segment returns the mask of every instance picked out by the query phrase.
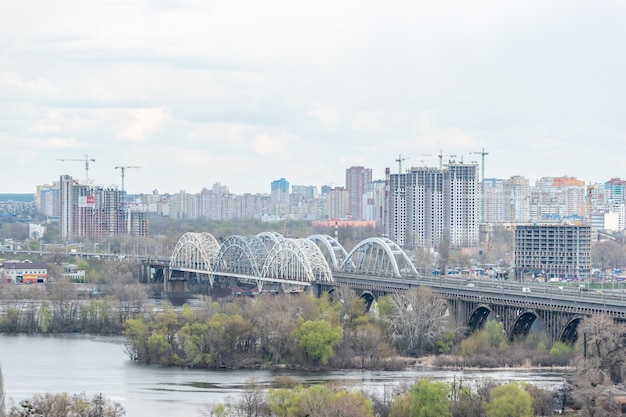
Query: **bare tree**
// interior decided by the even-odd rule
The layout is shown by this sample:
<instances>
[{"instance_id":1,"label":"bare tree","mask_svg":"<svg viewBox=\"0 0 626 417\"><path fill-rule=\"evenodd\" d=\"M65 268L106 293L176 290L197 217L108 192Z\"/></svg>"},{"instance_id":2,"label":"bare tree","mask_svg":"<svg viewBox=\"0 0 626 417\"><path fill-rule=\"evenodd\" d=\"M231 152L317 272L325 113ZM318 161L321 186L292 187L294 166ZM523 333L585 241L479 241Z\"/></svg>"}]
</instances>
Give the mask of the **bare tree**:
<instances>
[{"instance_id":1,"label":"bare tree","mask_svg":"<svg viewBox=\"0 0 626 417\"><path fill-rule=\"evenodd\" d=\"M579 332L579 342L582 346L583 357L581 358L582 364L579 368L579 374L584 375L592 385L601 385L607 383L618 384L624 382L624 378L626 359L626 325L615 323L613 319L606 315L596 315L582 321Z\"/></svg>"},{"instance_id":2,"label":"bare tree","mask_svg":"<svg viewBox=\"0 0 626 417\"><path fill-rule=\"evenodd\" d=\"M259 386L258 381L254 378L250 378L246 382L242 391L238 398L230 406L235 417L263 417L269 415L262 388Z\"/></svg>"},{"instance_id":3,"label":"bare tree","mask_svg":"<svg viewBox=\"0 0 626 417\"><path fill-rule=\"evenodd\" d=\"M452 323L446 313L448 308L447 301L433 292L430 288L423 286L418 290L412 290L405 293L391 295L388 299L392 310L381 318L391 335L393 341L400 350L408 354L418 354L435 351L437 343L443 336L453 330Z\"/></svg>"}]
</instances>

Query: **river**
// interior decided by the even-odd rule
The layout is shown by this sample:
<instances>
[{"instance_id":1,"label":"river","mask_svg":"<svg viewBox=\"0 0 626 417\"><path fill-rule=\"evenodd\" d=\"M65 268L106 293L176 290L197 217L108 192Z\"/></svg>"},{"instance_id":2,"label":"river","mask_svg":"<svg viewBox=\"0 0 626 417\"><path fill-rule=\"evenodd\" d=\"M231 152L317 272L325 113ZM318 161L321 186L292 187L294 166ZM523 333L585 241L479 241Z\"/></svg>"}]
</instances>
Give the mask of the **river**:
<instances>
[{"instance_id":1,"label":"river","mask_svg":"<svg viewBox=\"0 0 626 417\"><path fill-rule=\"evenodd\" d=\"M404 382L411 383L422 377L449 380L463 378L466 382L484 378L491 378L506 382L513 380L526 381L545 388L554 388L563 382L565 373L548 371L473 371L418 369L394 372L382 371L354 371L308 372L248 370L202 370L142 365L130 361L124 351L123 338L88 335L0 335L0 361L8 405L32 397L35 393L58 392L95 394L102 393L106 398L119 403L125 408L128 417L179 417L202 416L201 410L208 404L226 403L229 398L236 398L245 382L251 377L267 387L277 375L289 375L307 384L335 381L350 387L357 387L369 392L380 392L384 389Z\"/></svg>"}]
</instances>

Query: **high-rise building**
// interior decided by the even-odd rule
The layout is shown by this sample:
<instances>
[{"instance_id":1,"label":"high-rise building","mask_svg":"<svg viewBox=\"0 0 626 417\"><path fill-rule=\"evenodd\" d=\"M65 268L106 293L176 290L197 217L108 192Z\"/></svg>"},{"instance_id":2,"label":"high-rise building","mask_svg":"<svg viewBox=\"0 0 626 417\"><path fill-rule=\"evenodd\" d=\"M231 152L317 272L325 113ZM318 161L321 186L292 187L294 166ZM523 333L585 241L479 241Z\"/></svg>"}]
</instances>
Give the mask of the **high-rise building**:
<instances>
[{"instance_id":1,"label":"high-rise building","mask_svg":"<svg viewBox=\"0 0 626 417\"><path fill-rule=\"evenodd\" d=\"M361 166L353 166L353 167L346 169L346 187L348 194L348 214L351 219L356 220L364 220L363 197L366 191L367 184L372 181L372 169Z\"/></svg>"},{"instance_id":2,"label":"high-rise building","mask_svg":"<svg viewBox=\"0 0 626 417\"><path fill-rule=\"evenodd\" d=\"M289 183L284 177L278 180L272 181L271 186L271 194L272 212L268 214L278 216L284 216L289 214Z\"/></svg>"},{"instance_id":3,"label":"high-rise building","mask_svg":"<svg viewBox=\"0 0 626 417\"><path fill-rule=\"evenodd\" d=\"M529 218L534 221L550 220L554 220L586 216L586 191L584 181L578 180L572 177L544 177L536 181L535 186L530 189L530 195Z\"/></svg>"},{"instance_id":4,"label":"high-rise building","mask_svg":"<svg viewBox=\"0 0 626 417\"><path fill-rule=\"evenodd\" d=\"M61 239L68 241L80 237L95 241L111 236L126 234L131 234L141 236L147 236L148 228L145 214L138 212L132 212L122 205L122 192L114 188L106 188L90 184L81 184L70 176L62 175L59 183L60 223L60 231Z\"/></svg>"},{"instance_id":5,"label":"high-rise building","mask_svg":"<svg viewBox=\"0 0 626 417\"><path fill-rule=\"evenodd\" d=\"M469 247L478 244L480 213L480 192L477 165L451 162L442 169L425 167L412 168L401 174L387 174L388 190L386 220L388 237L401 246L414 247L436 247L445 240L451 247Z\"/></svg>"},{"instance_id":6,"label":"high-rise building","mask_svg":"<svg viewBox=\"0 0 626 417\"><path fill-rule=\"evenodd\" d=\"M329 215L330 219L345 219L349 218L348 214L349 210L348 206L349 195L347 189L343 187L336 187L331 189L328 197L329 207Z\"/></svg>"},{"instance_id":7,"label":"high-rise building","mask_svg":"<svg viewBox=\"0 0 626 417\"><path fill-rule=\"evenodd\" d=\"M444 227L448 228L447 237L451 247L469 247L476 246L479 241L479 226L481 214L480 190L479 186L478 165L474 163L467 164L461 163L450 163L444 173Z\"/></svg>"},{"instance_id":8,"label":"high-rise building","mask_svg":"<svg viewBox=\"0 0 626 417\"><path fill-rule=\"evenodd\" d=\"M299 194L303 196L305 198L309 200L312 200L317 197L317 187L312 185L307 186L299 185L293 185L292 188L292 194Z\"/></svg>"},{"instance_id":9,"label":"high-rise building","mask_svg":"<svg viewBox=\"0 0 626 417\"><path fill-rule=\"evenodd\" d=\"M370 221L375 221L377 231L380 235L384 233L385 196L386 184L385 180L376 180L366 184L366 191L363 197L363 208L364 206L363 220Z\"/></svg>"},{"instance_id":10,"label":"high-rise building","mask_svg":"<svg viewBox=\"0 0 626 417\"><path fill-rule=\"evenodd\" d=\"M606 199L609 204L616 203L621 203L625 202L625 195L626 181L619 178L613 178L608 181L604 183L604 188Z\"/></svg>"},{"instance_id":11,"label":"high-rise building","mask_svg":"<svg viewBox=\"0 0 626 417\"><path fill-rule=\"evenodd\" d=\"M35 201L39 212L50 218L59 218L60 214L60 206L59 197L60 191L59 182L55 181L52 186L46 185L38 186Z\"/></svg>"},{"instance_id":12,"label":"high-rise building","mask_svg":"<svg viewBox=\"0 0 626 417\"><path fill-rule=\"evenodd\" d=\"M514 176L506 180L493 178L485 179L484 197L485 201L485 221L488 223L506 223L527 222L529 219L529 203L530 189L528 179L520 176Z\"/></svg>"}]
</instances>

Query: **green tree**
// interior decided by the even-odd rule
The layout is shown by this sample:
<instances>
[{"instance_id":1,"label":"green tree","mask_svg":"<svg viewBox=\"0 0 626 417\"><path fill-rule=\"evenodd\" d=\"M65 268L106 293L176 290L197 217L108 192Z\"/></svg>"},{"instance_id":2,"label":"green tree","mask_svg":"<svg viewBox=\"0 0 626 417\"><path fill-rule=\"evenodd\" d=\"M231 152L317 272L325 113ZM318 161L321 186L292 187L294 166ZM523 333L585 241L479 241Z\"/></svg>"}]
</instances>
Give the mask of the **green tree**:
<instances>
[{"instance_id":1,"label":"green tree","mask_svg":"<svg viewBox=\"0 0 626 417\"><path fill-rule=\"evenodd\" d=\"M477 331L461 341L461 356L465 358L475 355L479 353L488 351L489 345L489 341L487 333L484 331Z\"/></svg>"},{"instance_id":2,"label":"green tree","mask_svg":"<svg viewBox=\"0 0 626 417\"><path fill-rule=\"evenodd\" d=\"M296 340L298 345L302 350L306 359L317 365L319 364L326 365L331 358L335 355L334 347L338 345L342 337L342 330L340 326L334 326L325 320L311 321L305 321L300 319L292 334Z\"/></svg>"},{"instance_id":3,"label":"green tree","mask_svg":"<svg viewBox=\"0 0 626 417\"><path fill-rule=\"evenodd\" d=\"M449 390L447 385L442 382L432 382L426 379L421 379L410 389L411 405L411 417L445 417L450 415L449 408Z\"/></svg>"},{"instance_id":4,"label":"green tree","mask_svg":"<svg viewBox=\"0 0 626 417\"><path fill-rule=\"evenodd\" d=\"M285 388L269 389L266 398L268 408L272 416L281 417L287 417L296 416L298 411L298 402L299 398L302 393L302 388L299 386L292 389Z\"/></svg>"},{"instance_id":5,"label":"green tree","mask_svg":"<svg viewBox=\"0 0 626 417\"><path fill-rule=\"evenodd\" d=\"M562 356L571 354L574 350L574 346L564 342L558 341L553 344L553 345L550 351L550 354L556 356Z\"/></svg>"},{"instance_id":6,"label":"green tree","mask_svg":"<svg viewBox=\"0 0 626 417\"><path fill-rule=\"evenodd\" d=\"M532 399L530 393L524 390L519 383L512 382L508 384L498 386L492 389L490 393L490 399L485 406L488 417L533 417Z\"/></svg>"},{"instance_id":7,"label":"green tree","mask_svg":"<svg viewBox=\"0 0 626 417\"><path fill-rule=\"evenodd\" d=\"M506 343L503 323L495 320L488 320L485 326L485 329L489 343L492 347L497 348L502 348L506 346Z\"/></svg>"}]
</instances>

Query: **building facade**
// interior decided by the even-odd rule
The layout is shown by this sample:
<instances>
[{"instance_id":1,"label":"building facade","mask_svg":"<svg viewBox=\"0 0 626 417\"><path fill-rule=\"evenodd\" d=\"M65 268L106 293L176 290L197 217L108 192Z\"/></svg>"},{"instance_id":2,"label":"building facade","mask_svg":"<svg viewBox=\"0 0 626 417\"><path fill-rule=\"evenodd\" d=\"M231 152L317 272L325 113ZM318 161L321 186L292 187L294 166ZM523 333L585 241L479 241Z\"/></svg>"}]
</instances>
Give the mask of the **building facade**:
<instances>
[{"instance_id":1,"label":"building facade","mask_svg":"<svg viewBox=\"0 0 626 417\"><path fill-rule=\"evenodd\" d=\"M442 169L427 167L412 168L401 174L390 174L388 169L388 192L386 216L387 235L400 246L434 248L444 242L453 247L474 247L479 243L480 202L480 185L478 175L478 165L474 163L467 164L451 162Z\"/></svg>"},{"instance_id":2,"label":"building facade","mask_svg":"<svg viewBox=\"0 0 626 417\"><path fill-rule=\"evenodd\" d=\"M59 188L60 220L60 236L62 240L69 241L79 237L95 241L111 236L129 234L137 236L148 236L148 226L145 213L135 212L128 210L128 206L123 203L123 196L120 190L113 188L109 188L88 184L81 184L70 176L64 175L60 178Z\"/></svg>"},{"instance_id":3,"label":"building facade","mask_svg":"<svg viewBox=\"0 0 626 417\"><path fill-rule=\"evenodd\" d=\"M345 216L353 220L364 220L364 216L363 197L366 193L367 185L372 182L372 169L361 166L353 166L353 167L346 169L346 189L348 193L348 210Z\"/></svg>"},{"instance_id":4,"label":"building facade","mask_svg":"<svg viewBox=\"0 0 626 417\"><path fill-rule=\"evenodd\" d=\"M522 225L516 225L514 231L514 260L515 276L517 281L575 279L584 280L589 279L591 270L591 227L587 225L556 222L552 223L537 223Z\"/></svg>"}]
</instances>

